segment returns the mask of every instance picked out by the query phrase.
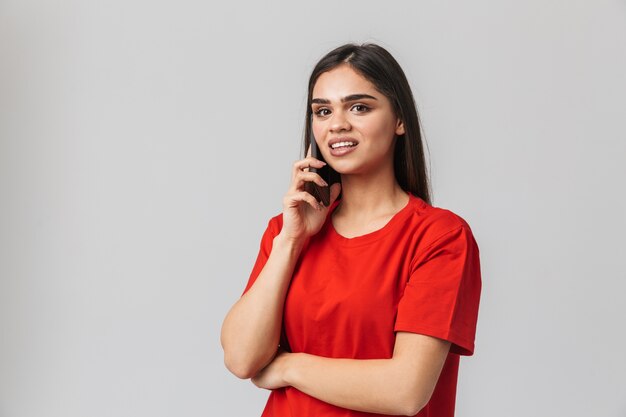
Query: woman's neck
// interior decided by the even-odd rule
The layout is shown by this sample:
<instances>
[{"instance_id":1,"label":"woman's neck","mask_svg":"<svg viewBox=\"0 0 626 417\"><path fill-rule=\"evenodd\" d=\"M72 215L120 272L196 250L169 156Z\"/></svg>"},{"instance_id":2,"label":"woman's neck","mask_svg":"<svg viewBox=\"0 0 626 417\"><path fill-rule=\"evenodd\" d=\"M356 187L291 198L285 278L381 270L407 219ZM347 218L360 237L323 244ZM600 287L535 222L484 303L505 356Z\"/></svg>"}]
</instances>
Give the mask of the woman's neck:
<instances>
[{"instance_id":1,"label":"woman's neck","mask_svg":"<svg viewBox=\"0 0 626 417\"><path fill-rule=\"evenodd\" d=\"M399 185L394 175L372 177L360 175L342 175L341 199L333 214L346 218L350 218L356 221L366 221L370 219L395 213L402 209L408 202L409 196Z\"/></svg>"}]
</instances>

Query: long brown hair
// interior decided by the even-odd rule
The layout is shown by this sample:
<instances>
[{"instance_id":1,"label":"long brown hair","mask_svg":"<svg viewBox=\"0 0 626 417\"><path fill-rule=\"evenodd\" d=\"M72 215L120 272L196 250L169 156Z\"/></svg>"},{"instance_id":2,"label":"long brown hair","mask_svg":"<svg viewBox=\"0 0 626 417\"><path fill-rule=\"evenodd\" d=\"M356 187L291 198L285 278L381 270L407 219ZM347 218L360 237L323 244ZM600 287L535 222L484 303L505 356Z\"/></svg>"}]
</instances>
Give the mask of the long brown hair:
<instances>
[{"instance_id":1,"label":"long brown hair","mask_svg":"<svg viewBox=\"0 0 626 417\"><path fill-rule=\"evenodd\" d=\"M402 69L398 63L388 51L380 46L372 43L367 43L360 45L350 43L341 46L329 52L315 65L309 80L304 136L304 158L311 140L310 133L312 112L311 105L313 89L318 78L321 74L343 64L347 64L373 84L378 90L390 100L396 116L400 118L404 125L405 133L397 137L394 153L394 170L396 179L401 188L431 204L431 196L430 181L426 167L420 122L414 98L407 79Z\"/></svg>"}]
</instances>

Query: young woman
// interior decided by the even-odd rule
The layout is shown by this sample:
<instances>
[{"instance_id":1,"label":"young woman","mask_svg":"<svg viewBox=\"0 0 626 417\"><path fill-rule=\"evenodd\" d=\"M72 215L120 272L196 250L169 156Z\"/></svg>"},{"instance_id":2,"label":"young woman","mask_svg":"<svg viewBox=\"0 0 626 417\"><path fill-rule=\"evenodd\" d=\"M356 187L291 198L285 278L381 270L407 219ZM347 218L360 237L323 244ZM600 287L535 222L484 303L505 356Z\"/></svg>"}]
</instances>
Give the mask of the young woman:
<instances>
[{"instance_id":1,"label":"young woman","mask_svg":"<svg viewBox=\"0 0 626 417\"><path fill-rule=\"evenodd\" d=\"M283 212L270 219L261 241L260 250L242 297L236 302L224 320L221 338L227 368L240 378L251 378L256 386L272 390L262 416L287 417L393 415L453 417L460 355L473 355L481 285L479 250L469 226L461 217L448 210L432 206L418 117L410 87L400 66L386 50L374 44L347 44L328 53L316 66L310 78L304 142L307 156L293 164L291 185L283 200ZM310 156L310 140L315 140L326 163L338 173L341 181L330 185L331 204L326 208L304 189L306 182L327 186L321 176L308 168L321 168L325 163Z\"/></svg>"}]
</instances>

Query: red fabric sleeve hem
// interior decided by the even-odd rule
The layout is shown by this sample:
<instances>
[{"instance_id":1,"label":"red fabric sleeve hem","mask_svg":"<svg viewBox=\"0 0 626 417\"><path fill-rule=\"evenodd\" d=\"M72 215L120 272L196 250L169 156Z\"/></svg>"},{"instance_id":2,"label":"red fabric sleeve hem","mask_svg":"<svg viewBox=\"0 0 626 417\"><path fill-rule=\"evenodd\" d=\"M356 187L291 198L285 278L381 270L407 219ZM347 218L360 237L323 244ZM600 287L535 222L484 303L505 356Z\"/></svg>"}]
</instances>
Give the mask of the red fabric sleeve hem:
<instances>
[{"instance_id":1,"label":"red fabric sleeve hem","mask_svg":"<svg viewBox=\"0 0 626 417\"><path fill-rule=\"evenodd\" d=\"M453 353L464 356L472 356L474 352L474 342L459 336L459 335L444 329L437 329L416 325L413 323L409 323L397 322L394 328L395 333L401 331L426 335L431 336L451 342L450 352Z\"/></svg>"}]
</instances>

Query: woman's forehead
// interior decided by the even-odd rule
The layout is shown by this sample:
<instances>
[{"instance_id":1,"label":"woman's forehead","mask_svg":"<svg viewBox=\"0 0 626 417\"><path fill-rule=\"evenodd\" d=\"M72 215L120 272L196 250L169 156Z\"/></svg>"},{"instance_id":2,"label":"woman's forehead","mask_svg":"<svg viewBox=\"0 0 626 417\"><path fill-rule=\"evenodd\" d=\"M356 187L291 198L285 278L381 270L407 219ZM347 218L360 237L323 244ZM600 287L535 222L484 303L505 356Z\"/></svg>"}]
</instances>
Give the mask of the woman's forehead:
<instances>
[{"instance_id":1,"label":"woman's forehead","mask_svg":"<svg viewBox=\"0 0 626 417\"><path fill-rule=\"evenodd\" d=\"M312 94L312 99L326 99L332 101L339 101L343 97L356 94L367 94L376 97L380 97L381 95L372 83L348 65L342 65L329 71L322 73L318 78L314 86Z\"/></svg>"}]
</instances>

